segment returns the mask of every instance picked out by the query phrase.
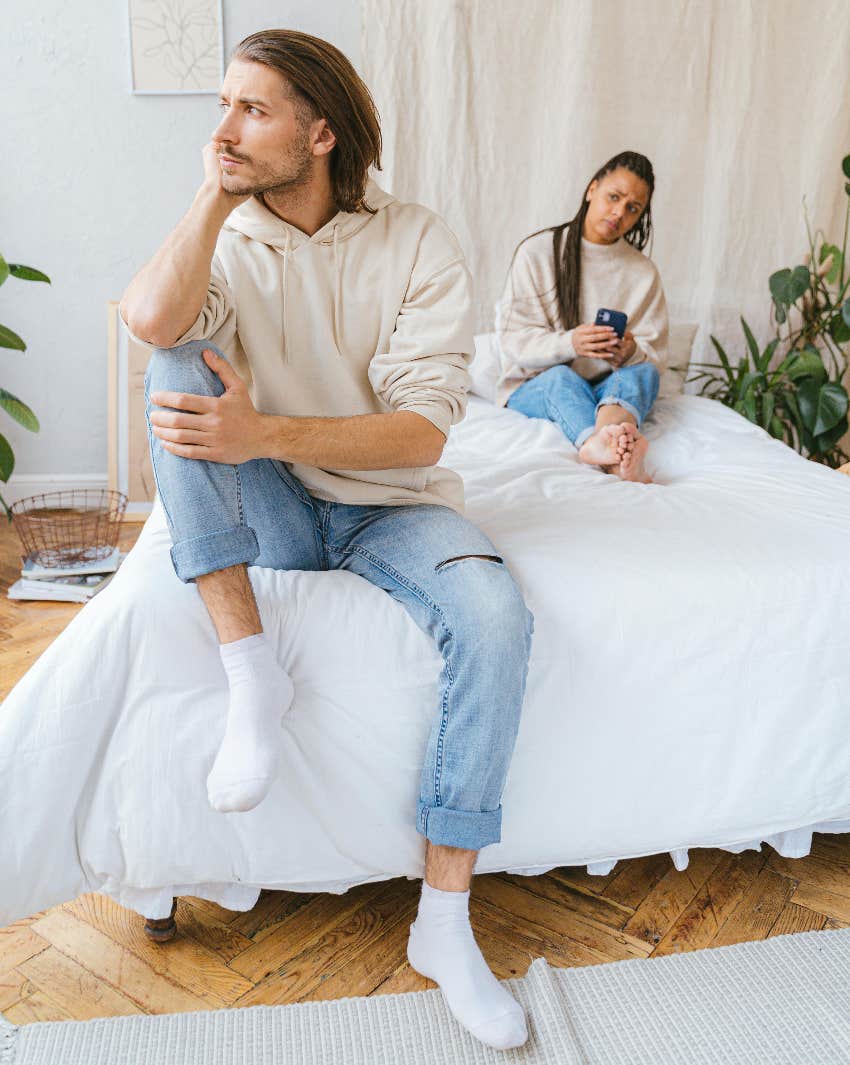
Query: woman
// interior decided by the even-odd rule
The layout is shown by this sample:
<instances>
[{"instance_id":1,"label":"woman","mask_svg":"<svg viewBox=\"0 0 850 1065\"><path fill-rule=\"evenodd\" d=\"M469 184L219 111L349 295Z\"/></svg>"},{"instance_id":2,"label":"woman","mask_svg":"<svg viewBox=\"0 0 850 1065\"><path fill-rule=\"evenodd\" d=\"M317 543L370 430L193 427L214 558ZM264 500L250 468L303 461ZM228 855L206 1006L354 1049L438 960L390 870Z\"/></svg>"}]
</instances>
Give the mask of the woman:
<instances>
[{"instance_id":1,"label":"woman","mask_svg":"<svg viewBox=\"0 0 850 1065\"><path fill-rule=\"evenodd\" d=\"M580 460L630 481L650 482L643 465L649 444L639 429L655 400L666 354L668 322L665 298L657 268L642 252L652 232L651 205L655 178L650 160L635 152L623 152L608 161L589 181L579 211L571 221L530 235L516 248L497 313L502 362L499 393L501 403L528 416L554 421L577 448ZM629 324L621 340L611 326L594 324L600 308L626 313Z\"/></svg>"}]
</instances>

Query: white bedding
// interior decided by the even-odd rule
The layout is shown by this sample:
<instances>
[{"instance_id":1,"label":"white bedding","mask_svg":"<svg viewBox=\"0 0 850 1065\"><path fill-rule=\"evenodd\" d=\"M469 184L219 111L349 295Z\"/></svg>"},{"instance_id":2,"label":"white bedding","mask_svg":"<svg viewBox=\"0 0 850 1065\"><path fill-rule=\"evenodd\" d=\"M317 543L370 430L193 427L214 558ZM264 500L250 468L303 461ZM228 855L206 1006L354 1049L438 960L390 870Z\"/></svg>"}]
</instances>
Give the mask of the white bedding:
<instances>
[{"instance_id":1,"label":"white bedding","mask_svg":"<svg viewBox=\"0 0 850 1065\"><path fill-rule=\"evenodd\" d=\"M626 484L580 464L557 428L472 398L467 420L454 430L444 461L465 476L469 515L498 545L537 617L524 718L504 798L503 842L482 852L478 869L533 871L569 863L605 872L619 858L670 851L681 868L691 846L745 847L766 839L792 857L807 853L812 829L850 831L850 564L850 480L809 463L720 405L693 396L659 402L647 428L657 485ZM249 814L220 815L208 808L203 784L223 730L227 694L212 627L193 586L183 586L172 573L163 515L157 509L112 585L86 607L9 695L0 713L0 925L95 888L151 917L166 915L173 894L203 895L232 908L249 908L261 887L339 891L361 881L422 873L423 841L413 828L422 750L436 701L437 653L400 605L352 574L250 571L263 618L296 685L296 703L285 721L285 758L271 797Z\"/></svg>"}]
</instances>

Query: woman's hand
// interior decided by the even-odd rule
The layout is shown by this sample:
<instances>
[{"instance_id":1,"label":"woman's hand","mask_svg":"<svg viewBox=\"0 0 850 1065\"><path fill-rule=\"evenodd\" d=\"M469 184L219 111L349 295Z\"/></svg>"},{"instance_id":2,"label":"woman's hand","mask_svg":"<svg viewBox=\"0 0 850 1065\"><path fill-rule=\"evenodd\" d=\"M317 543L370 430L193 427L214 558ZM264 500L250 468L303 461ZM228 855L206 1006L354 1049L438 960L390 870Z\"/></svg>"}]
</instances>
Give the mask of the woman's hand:
<instances>
[{"instance_id":1,"label":"woman's hand","mask_svg":"<svg viewBox=\"0 0 850 1065\"><path fill-rule=\"evenodd\" d=\"M625 364L636 353L636 344L632 332L626 331L622 340L618 338L614 329L608 326L584 325L575 328L573 332L573 347L577 355L599 358L610 361L615 369Z\"/></svg>"},{"instance_id":2,"label":"woman's hand","mask_svg":"<svg viewBox=\"0 0 850 1065\"><path fill-rule=\"evenodd\" d=\"M581 325L573 329L572 342L573 348L577 355L596 358L611 359L618 339L615 331L611 326Z\"/></svg>"},{"instance_id":3,"label":"woman's hand","mask_svg":"<svg viewBox=\"0 0 850 1065\"><path fill-rule=\"evenodd\" d=\"M635 354L637 349L633 334L627 330L622 340L617 339L612 350L612 354L608 357L616 369L622 366Z\"/></svg>"}]
</instances>

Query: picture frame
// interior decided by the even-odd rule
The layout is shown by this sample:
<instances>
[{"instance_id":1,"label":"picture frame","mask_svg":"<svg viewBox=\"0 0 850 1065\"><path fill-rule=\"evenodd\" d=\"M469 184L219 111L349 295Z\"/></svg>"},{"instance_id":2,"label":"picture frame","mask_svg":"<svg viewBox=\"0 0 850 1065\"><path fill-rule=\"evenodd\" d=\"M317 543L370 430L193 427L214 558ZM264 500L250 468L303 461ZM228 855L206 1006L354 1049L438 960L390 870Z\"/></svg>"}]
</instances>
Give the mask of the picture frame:
<instances>
[{"instance_id":1,"label":"picture frame","mask_svg":"<svg viewBox=\"0 0 850 1065\"><path fill-rule=\"evenodd\" d=\"M107 375L108 397L108 487L121 492L129 497L124 521L144 521L151 514L156 493L156 485L150 456L144 397L144 378L150 355L149 349L131 338L120 316L118 301L109 301L107 311L108 365Z\"/></svg>"},{"instance_id":2,"label":"picture frame","mask_svg":"<svg viewBox=\"0 0 850 1065\"><path fill-rule=\"evenodd\" d=\"M225 64L223 30L223 0L126 0L130 94L138 95L218 95L223 80Z\"/></svg>"}]
</instances>

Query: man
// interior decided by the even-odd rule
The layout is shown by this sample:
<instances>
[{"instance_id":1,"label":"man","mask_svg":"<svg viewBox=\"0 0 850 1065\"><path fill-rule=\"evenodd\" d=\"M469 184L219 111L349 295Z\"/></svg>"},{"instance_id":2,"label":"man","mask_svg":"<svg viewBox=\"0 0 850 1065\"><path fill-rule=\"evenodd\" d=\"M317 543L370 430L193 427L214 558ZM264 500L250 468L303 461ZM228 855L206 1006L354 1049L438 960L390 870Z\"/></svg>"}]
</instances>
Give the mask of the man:
<instances>
[{"instance_id":1,"label":"man","mask_svg":"<svg viewBox=\"0 0 850 1065\"><path fill-rule=\"evenodd\" d=\"M499 1049L521 1045L527 1038L523 1011L491 973L473 938L468 916L469 885L478 849L500 839L501 795L515 739L525 682L533 622L512 579L489 540L461 516L463 488L457 475L436 466L450 426L463 417L471 352L469 276L458 242L438 216L418 205L400 203L366 178L370 164L380 168L380 127L368 90L345 57L327 42L295 32L272 30L250 35L235 50L221 93L221 121L204 151L205 178L188 213L123 295L121 314L133 334L154 348L147 379L153 468L173 540L172 561L181 581L194 581L215 625L231 693L225 735L208 780L208 799L218 811L249 810L266 796L279 766L282 716L292 698L292 684L265 639L247 572L248 564L302 570L347 569L391 593L435 640L444 658L439 706L425 758L416 827L427 838L425 883L407 951L412 967L439 984L453 1013L478 1039Z\"/></svg>"}]
</instances>

